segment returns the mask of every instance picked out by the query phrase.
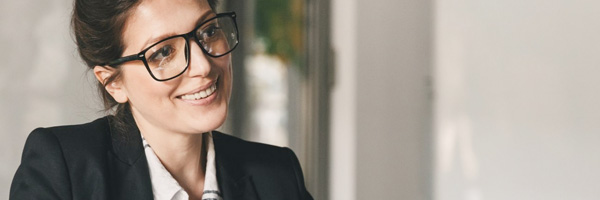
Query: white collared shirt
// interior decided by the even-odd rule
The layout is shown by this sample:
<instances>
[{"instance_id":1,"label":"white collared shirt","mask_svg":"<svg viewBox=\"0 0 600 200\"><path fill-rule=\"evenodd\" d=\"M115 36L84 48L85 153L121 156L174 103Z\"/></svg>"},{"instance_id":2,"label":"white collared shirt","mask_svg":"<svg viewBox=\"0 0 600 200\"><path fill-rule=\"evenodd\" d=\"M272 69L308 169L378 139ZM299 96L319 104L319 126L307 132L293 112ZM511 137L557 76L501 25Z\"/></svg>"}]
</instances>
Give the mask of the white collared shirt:
<instances>
[{"instance_id":1,"label":"white collared shirt","mask_svg":"<svg viewBox=\"0 0 600 200\"><path fill-rule=\"evenodd\" d=\"M145 152L148 162L153 193L155 200L188 200L189 198L188 194L179 184L165 168L150 146L142 135L142 138ZM218 187L216 176L215 155L212 134L210 131L205 138L207 141L207 159L204 184L204 191L202 196L202 200L222 200L222 197Z\"/></svg>"}]
</instances>

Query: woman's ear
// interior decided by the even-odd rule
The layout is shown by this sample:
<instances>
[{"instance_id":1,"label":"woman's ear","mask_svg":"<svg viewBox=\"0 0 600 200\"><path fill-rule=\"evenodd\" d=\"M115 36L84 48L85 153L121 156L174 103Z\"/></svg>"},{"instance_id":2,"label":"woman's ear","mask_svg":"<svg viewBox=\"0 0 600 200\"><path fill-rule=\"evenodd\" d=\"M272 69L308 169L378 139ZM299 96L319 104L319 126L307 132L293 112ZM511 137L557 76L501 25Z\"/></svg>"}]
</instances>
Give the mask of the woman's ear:
<instances>
[{"instance_id":1,"label":"woman's ear","mask_svg":"<svg viewBox=\"0 0 600 200\"><path fill-rule=\"evenodd\" d=\"M125 103L128 101L127 92L125 87L123 87L122 81L119 79L113 80L110 84L106 85L106 81L117 71L113 68L102 66L95 66L93 70L94 72L95 77L104 85L106 91L119 103Z\"/></svg>"}]
</instances>

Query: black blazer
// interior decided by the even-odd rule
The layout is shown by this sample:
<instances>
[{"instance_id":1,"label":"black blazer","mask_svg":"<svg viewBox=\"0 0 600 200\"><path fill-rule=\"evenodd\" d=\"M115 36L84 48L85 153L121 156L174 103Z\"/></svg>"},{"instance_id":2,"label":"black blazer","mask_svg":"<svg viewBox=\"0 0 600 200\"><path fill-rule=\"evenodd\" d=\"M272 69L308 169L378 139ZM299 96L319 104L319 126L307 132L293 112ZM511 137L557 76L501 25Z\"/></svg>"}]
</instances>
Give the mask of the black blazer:
<instances>
[{"instance_id":1,"label":"black blazer","mask_svg":"<svg viewBox=\"0 0 600 200\"><path fill-rule=\"evenodd\" d=\"M139 131L135 125L122 130L110 125L113 117L103 117L87 124L36 129L29 135L24 148L21 163L12 182L10 193L10 200L33 199L71 199L92 200L99 199L122 200L153 199L152 189L148 166ZM312 198L305 188L303 176L299 163L294 153L289 149L245 141L216 131L213 133L218 184L225 200L304 200Z\"/></svg>"}]
</instances>

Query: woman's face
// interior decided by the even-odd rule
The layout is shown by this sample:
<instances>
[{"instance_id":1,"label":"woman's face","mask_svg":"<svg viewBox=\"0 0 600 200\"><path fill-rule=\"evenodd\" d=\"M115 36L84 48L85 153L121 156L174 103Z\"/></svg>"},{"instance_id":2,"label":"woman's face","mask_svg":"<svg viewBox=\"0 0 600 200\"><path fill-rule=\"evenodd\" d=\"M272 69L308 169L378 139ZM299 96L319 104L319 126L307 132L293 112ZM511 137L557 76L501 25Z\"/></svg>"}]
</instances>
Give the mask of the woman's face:
<instances>
[{"instance_id":1,"label":"woman's face","mask_svg":"<svg viewBox=\"0 0 600 200\"><path fill-rule=\"evenodd\" d=\"M168 132L190 134L201 133L216 129L221 126L226 117L231 88L231 76L230 54L217 58L213 58L204 54L196 42L190 40L190 55L189 68L180 76L169 81L159 82L152 78L141 61L128 62L121 65L122 77L117 83L122 96L130 103L135 120L142 132L150 130ZM199 24L216 15L205 0L145 0L132 10L125 25L123 34L124 50L123 56L135 54L156 42L170 36L189 32ZM200 99L194 99L189 96L204 91L209 94L212 85L216 85L216 91L206 98Z\"/></svg>"}]
</instances>

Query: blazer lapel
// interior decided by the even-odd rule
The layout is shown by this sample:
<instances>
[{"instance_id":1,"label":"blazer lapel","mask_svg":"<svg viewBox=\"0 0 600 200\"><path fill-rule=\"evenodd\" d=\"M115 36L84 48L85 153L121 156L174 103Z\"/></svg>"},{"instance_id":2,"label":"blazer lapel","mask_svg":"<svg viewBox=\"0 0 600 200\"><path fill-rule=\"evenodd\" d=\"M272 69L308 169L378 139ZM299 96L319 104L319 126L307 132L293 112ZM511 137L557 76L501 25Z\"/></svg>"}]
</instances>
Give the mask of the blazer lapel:
<instances>
[{"instance_id":1,"label":"blazer lapel","mask_svg":"<svg viewBox=\"0 0 600 200\"><path fill-rule=\"evenodd\" d=\"M153 199L152 188L148 166L139 130L138 130L133 118L130 114L126 121L127 126L123 127L116 126L113 118L109 118L109 124L110 130L112 151L108 154L110 176L109 180L110 188L110 199L120 200L141 199Z\"/></svg>"},{"instance_id":2,"label":"blazer lapel","mask_svg":"<svg viewBox=\"0 0 600 200\"><path fill-rule=\"evenodd\" d=\"M139 130L136 125L132 116L129 116L126 120L127 127L117 127L113 121L113 118L109 118L112 151L108 154L110 177L110 199L119 200L142 199L152 200L153 196L152 187L149 170ZM244 166L238 153L234 151L236 145L231 145L231 137L213 130L213 138L217 171L217 178L218 184L223 195L224 200L259 200L253 181L251 176L243 172Z\"/></svg>"},{"instance_id":3,"label":"blazer lapel","mask_svg":"<svg viewBox=\"0 0 600 200\"><path fill-rule=\"evenodd\" d=\"M224 200L259 200L253 181L251 176L244 173L243 171L244 166L240 161L241 159L231 150L235 148L234 146L230 144L228 140L230 136L226 136L219 132L213 131L213 139L215 151L217 174L217 180Z\"/></svg>"}]
</instances>

